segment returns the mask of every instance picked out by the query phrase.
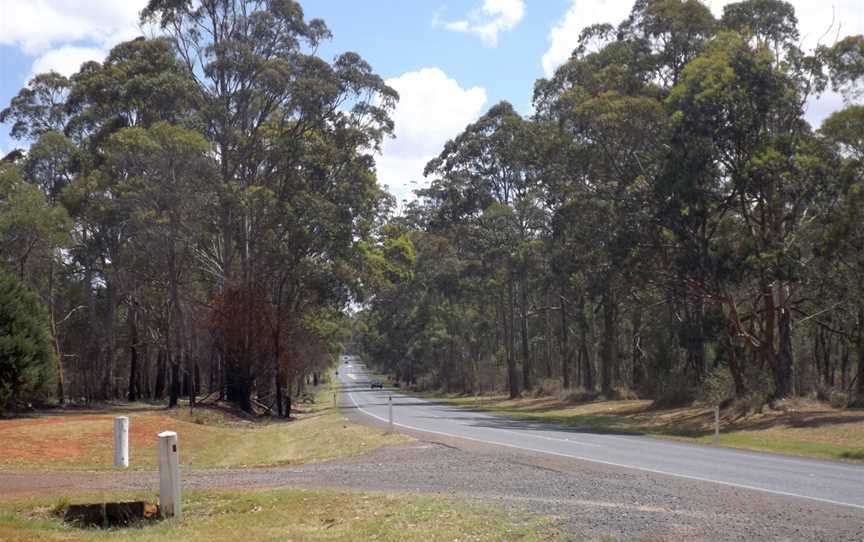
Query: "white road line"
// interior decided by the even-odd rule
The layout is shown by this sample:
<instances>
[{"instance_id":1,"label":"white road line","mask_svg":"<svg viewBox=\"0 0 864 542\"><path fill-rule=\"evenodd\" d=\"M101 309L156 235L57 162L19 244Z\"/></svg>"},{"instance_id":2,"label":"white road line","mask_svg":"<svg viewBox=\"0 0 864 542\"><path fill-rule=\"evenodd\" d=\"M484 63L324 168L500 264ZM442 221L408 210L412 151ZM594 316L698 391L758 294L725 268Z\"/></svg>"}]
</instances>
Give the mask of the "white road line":
<instances>
[{"instance_id":1,"label":"white road line","mask_svg":"<svg viewBox=\"0 0 864 542\"><path fill-rule=\"evenodd\" d=\"M815 501L835 505L844 506L864 510L864 505L844 502L770 489L731 482L682 474L601 460L582 456L533 448L511 444L463 436L461 435L419 428L400 423L394 421L394 425L415 431L467 440L556 456L563 457L616 467L691 480L716 484L743 489L758 491L778 495ZM352 392L348 392L349 397L357 409L367 415L385 422L390 421L361 407L355 399Z\"/></svg>"}]
</instances>

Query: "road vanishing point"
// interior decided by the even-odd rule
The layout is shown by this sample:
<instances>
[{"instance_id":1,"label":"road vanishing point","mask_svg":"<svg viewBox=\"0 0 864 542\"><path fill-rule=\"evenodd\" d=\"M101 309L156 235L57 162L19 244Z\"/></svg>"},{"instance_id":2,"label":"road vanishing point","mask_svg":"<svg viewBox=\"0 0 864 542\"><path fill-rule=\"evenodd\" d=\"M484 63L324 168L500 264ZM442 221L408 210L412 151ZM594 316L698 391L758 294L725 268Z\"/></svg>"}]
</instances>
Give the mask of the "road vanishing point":
<instances>
[{"instance_id":1,"label":"road vanishing point","mask_svg":"<svg viewBox=\"0 0 864 542\"><path fill-rule=\"evenodd\" d=\"M339 377L342 389L341 407L354 408L361 413L382 422L389 423L389 406L392 400L394 426L402 430L457 438L516 449L537 454L544 454L638 471L687 479L699 483L711 483L864 510L864 466L858 465L662 440L644 436L589 433L559 425L508 418L441 404L402 394L390 389L370 390L371 375L363 364L352 363L340 367Z\"/></svg>"}]
</instances>

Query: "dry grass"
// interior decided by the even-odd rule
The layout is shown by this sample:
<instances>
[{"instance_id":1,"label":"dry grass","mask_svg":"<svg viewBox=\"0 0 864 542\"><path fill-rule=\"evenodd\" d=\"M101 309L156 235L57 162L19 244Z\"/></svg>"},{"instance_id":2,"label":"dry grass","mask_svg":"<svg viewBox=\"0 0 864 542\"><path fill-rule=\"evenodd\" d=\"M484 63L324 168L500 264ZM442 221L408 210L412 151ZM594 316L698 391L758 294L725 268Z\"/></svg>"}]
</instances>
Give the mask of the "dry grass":
<instances>
[{"instance_id":1,"label":"dry grass","mask_svg":"<svg viewBox=\"0 0 864 542\"><path fill-rule=\"evenodd\" d=\"M321 389L319 401L293 420L252 422L218 410L198 409L191 413L188 409L168 410L136 407L106 412L63 412L46 414L36 417L0 421L0 470L88 470L113 468L113 420L116 415L127 415L130 419L130 466L134 469L155 469L158 465L157 433L170 429L178 433L181 464L185 467L223 467L277 465L339 458L365 452L381 446L406 442L411 439L398 435L387 435L383 431L355 425L347 421L332 405L331 393L328 387Z\"/></svg>"},{"instance_id":2,"label":"dry grass","mask_svg":"<svg viewBox=\"0 0 864 542\"><path fill-rule=\"evenodd\" d=\"M184 518L182 522L163 521L152 525L107 531L77 529L65 525L50 512L52 503L44 500L23 501L0 504L0 540L33 541L75 541L124 540L150 542L174 540L211 542L245 540L349 541L355 540L402 541L522 541L563 539L550 520L521 514L515 516L497 508L444 499L326 491L274 490L268 491L228 491L190 492L184 495ZM155 499L153 495L135 495L135 498Z\"/></svg>"},{"instance_id":3,"label":"dry grass","mask_svg":"<svg viewBox=\"0 0 864 542\"><path fill-rule=\"evenodd\" d=\"M810 401L796 400L778 404L776 410L766 408L761 413L743 412L728 408L721 416L721 445L732 447L851 461L864 461L864 409L836 409L826 404ZM469 397L447 396L434 396L437 400L466 407L489 411L511 416L568 425L589 432L639 434L697 442L711 442L713 438L713 408L703 405L666 409L654 409L651 401L638 400L614 401L601 400L575 404L553 397L525 398L511 400L503 396Z\"/></svg>"}]
</instances>

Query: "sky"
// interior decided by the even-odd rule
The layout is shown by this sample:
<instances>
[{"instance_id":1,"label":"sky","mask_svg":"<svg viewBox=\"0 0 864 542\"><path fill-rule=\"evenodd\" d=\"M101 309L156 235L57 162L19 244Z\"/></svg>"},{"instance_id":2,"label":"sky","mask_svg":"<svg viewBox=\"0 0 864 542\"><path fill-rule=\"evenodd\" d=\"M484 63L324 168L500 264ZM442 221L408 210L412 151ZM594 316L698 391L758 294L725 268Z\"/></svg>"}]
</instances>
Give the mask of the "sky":
<instances>
[{"instance_id":1,"label":"sky","mask_svg":"<svg viewBox=\"0 0 864 542\"><path fill-rule=\"evenodd\" d=\"M307 17L324 18L334 37L319 48L319 54L328 60L345 51L358 52L402 97L393 115L396 125L395 138L386 142L377 163L379 181L401 200L411 197L412 191L425 185L423 166L453 137L500 100L508 100L522 114L530 114L532 87L537 78L548 76L570 56L582 27L599 22L619 23L629 13L634 0L327 0L300 0ZM142 34L136 19L146 0L0 0L0 108L5 107L32 75L52 69L69 76L85 61L103 59L112 46ZM864 34L864 0L793 0L805 48L852 34ZM807 118L816 127L829 113L842 106L842 97L830 93L809 104ZM9 127L0 125L0 156L22 144L9 138ZM705 2L718 17L729 0L711 0Z\"/></svg>"}]
</instances>

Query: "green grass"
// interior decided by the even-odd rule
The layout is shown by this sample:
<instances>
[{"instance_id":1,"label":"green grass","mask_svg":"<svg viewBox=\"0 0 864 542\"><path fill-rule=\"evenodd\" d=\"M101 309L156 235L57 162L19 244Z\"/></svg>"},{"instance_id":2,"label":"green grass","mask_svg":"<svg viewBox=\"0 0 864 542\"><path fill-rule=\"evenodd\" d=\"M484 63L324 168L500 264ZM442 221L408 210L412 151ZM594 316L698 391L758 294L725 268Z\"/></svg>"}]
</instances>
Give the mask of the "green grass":
<instances>
[{"instance_id":1,"label":"green grass","mask_svg":"<svg viewBox=\"0 0 864 542\"><path fill-rule=\"evenodd\" d=\"M688 442L708 444L713 443L713 415L710 407L699 406L671 409L653 409L649 401L598 401L576 404L569 404L553 398L524 399L510 400L503 396L471 397L424 393L424 397L455 406L499 414L506 416L562 425L587 432L642 435ZM864 462L864 410L835 410L823 405L809 404L800 409L745 416L736 416L728 411L722 415L720 446L853 462Z\"/></svg>"},{"instance_id":2,"label":"green grass","mask_svg":"<svg viewBox=\"0 0 864 542\"><path fill-rule=\"evenodd\" d=\"M142 526L114 530L80 529L66 525L51 511L55 503L45 499L0 503L0 540L39 541L84 541L119 540L149 542L182 540L191 542L248 541L268 540L329 541L373 540L380 541L552 541L565 539L549 518L510 513L498 508L448 499L327 491L289 490L223 491L187 492L184 496L184 516L182 522L164 521ZM111 495L114 500L131 498L155 500L153 494ZM76 498L74 502L100 502L109 496L101 495L86 499Z\"/></svg>"},{"instance_id":3,"label":"green grass","mask_svg":"<svg viewBox=\"0 0 864 542\"><path fill-rule=\"evenodd\" d=\"M275 420L250 422L210 409L200 408L191 413L185 408L171 411L164 409L143 410L138 408L84 413L71 412L0 421L0 470L113 470L113 417L120 414L130 416L130 468L134 470L152 470L158 466L157 432L174 429L178 434L181 466L189 468L235 467L281 465L340 458L367 452L382 446L410 442L410 438L350 423L333 405L332 395L335 388L326 383L317 390L317 399L292 421Z\"/></svg>"}]
</instances>

